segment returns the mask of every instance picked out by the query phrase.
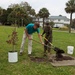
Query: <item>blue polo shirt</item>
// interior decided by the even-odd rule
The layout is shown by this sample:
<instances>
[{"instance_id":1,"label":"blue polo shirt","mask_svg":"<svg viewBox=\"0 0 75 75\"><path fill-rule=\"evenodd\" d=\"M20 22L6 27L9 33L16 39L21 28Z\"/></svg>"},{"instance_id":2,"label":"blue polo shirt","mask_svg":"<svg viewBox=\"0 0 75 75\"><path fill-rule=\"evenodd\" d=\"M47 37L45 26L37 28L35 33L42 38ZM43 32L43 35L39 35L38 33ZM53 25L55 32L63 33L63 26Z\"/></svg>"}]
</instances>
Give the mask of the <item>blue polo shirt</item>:
<instances>
[{"instance_id":1,"label":"blue polo shirt","mask_svg":"<svg viewBox=\"0 0 75 75\"><path fill-rule=\"evenodd\" d=\"M28 34L33 34L35 32L40 33L40 32L39 28L35 29L34 28L33 29L34 25L35 24L31 23L27 25L26 28L28 32Z\"/></svg>"}]
</instances>

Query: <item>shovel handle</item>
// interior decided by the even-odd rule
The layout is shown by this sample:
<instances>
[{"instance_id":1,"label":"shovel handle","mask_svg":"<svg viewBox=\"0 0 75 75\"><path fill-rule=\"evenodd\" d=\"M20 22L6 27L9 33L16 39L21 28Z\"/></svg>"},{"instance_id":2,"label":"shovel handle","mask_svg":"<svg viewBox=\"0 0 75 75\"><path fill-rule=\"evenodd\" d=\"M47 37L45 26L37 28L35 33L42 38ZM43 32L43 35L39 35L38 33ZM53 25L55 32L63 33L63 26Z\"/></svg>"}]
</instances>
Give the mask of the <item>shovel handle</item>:
<instances>
[{"instance_id":1,"label":"shovel handle","mask_svg":"<svg viewBox=\"0 0 75 75\"><path fill-rule=\"evenodd\" d=\"M41 43L33 39L32 40L42 45ZM46 46L49 48L51 48L45 44L43 45Z\"/></svg>"},{"instance_id":2,"label":"shovel handle","mask_svg":"<svg viewBox=\"0 0 75 75\"><path fill-rule=\"evenodd\" d=\"M34 41L40 44L41 44L41 43L33 39L32 40Z\"/></svg>"},{"instance_id":3,"label":"shovel handle","mask_svg":"<svg viewBox=\"0 0 75 75\"><path fill-rule=\"evenodd\" d=\"M48 42L49 42L50 43L49 44L53 46L54 45L50 42L48 41L48 39L44 37L44 39ZM42 35L42 37L43 37L43 36Z\"/></svg>"}]
</instances>

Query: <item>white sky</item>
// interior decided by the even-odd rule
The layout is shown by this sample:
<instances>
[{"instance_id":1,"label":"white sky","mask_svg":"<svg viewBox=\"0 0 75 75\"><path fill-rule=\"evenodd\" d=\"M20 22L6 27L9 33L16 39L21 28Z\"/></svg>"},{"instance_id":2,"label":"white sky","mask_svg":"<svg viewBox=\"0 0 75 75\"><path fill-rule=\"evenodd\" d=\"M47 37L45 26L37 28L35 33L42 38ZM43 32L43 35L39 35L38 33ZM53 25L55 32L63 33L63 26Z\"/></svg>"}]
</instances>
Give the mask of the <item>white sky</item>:
<instances>
[{"instance_id":1,"label":"white sky","mask_svg":"<svg viewBox=\"0 0 75 75\"><path fill-rule=\"evenodd\" d=\"M41 8L46 7L49 11L52 17L53 16L57 16L61 14L61 15L66 16L67 16L69 19L70 15L66 13L64 9L66 6L65 4L67 4L65 3L69 1L67 0L0 0L0 5L1 7L6 9L6 7L7 9L9 5L15 3L16 4L17 3L21 3L23 1L24 2L25 1L29 3L30 5L30 7L31 5L33 9L34 8L37 13ZM75 14L73 14L73 18L75 18Z\"/></svg>"}]
</instances>

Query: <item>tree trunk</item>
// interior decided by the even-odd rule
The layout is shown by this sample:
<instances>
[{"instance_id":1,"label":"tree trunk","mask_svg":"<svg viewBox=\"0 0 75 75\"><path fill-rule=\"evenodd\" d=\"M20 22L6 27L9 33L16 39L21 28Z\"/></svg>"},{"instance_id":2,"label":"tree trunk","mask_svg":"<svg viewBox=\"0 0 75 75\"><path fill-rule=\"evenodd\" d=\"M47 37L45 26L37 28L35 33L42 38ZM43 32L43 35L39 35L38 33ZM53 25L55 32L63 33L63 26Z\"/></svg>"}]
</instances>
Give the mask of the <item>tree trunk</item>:
<instances>
[{"instance_id":1,"label":"tree trunk","mask_svg":"<svg viewBox=\"0 0 75 75\"><path fill-rule=\"evenodd\" d=\"M23 26L23 18L22 20L22 28Z\"/></svg>"},{"instance_id":2,"label":"tree trunk","mask_svg":"<svg viewBox=\"0 0 75 75\"><path fill-rule=\"evenodd\" d=\"M38 21L39 23L39 19L38 17Z\"/></svg>"},{"instance_id":3,"label":"tree trunk","mask_svg":"<svg viewBox=\"0 0 75 75\"><path fill-rule=\"evenodd\" d=\"M44 17L43 19L43 29L44 27Z\"/></svg>"},{"instance_id":4,"label":"tree trunk","mask_svg":"<svg viewBox=\"0 0 75 75\"><path fill-rule=\"evenodd\" d=\"M72 12L70 15L70 22L69 29L69 33L71 33L71 29L72 23Z\"/></svg>"}]
</instances>

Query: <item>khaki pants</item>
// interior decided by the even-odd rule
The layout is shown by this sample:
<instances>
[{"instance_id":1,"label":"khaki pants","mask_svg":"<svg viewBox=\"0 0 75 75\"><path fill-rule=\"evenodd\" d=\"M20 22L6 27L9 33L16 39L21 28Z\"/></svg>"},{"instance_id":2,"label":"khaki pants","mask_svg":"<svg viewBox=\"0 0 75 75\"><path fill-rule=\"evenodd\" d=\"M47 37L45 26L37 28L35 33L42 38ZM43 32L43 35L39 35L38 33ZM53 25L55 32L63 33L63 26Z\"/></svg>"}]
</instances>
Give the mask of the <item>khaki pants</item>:
<instances>
[{"instance_id":1,"label":"khaki pants","mask_svg":"<svg viewBox=\"0 0 75 75\"><path fill-rule=\"evenodd\" d=\"M20 51L21 52L25 51L24 50L24 45L27 37L25 32L24 30L22 41ZM29 40L28 38L28 54L31 54L32 52L32 40ZM32 35L28 35L31 37L32 39Z\"/></svg>"}]
</instances>

